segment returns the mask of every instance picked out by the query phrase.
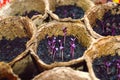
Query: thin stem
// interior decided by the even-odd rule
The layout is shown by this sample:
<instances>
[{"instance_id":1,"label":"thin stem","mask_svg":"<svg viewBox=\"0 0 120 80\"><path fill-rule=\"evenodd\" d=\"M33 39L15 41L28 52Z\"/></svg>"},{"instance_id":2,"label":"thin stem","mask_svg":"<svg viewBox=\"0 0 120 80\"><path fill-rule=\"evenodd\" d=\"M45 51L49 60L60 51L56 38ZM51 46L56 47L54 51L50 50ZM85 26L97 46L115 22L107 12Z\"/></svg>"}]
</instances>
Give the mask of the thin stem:
<instances>
[{"instance_id":1,"label":"thin stem","mask_svg":"<svg viewBox=\"0 0 120 80\"><path fill-rule=\"evenodd\" d=\"M64 58L63 55L64 57L63 51L64 53L64 47L62 46L62 42L63 41L59 40L60 47L58 48L60 48L60 52L62 59L63 62Z\"/></svg>"},{"instance_id":2,"label":"thin stem","mask_svg":"<svg viewBox=\"0 0 120 80\"><path fill-rule=\"evenodd\" d=\"M65 45L67 32L67 27L65 27L63 28L64 38L64 47Z\"/></svg>"},{"instance_id":3,"label":"thin stem","mask_svg":"<svg viewBox=\"0 0 120 80\"><path fill-rule=\"evenodd\" d=\"M74 51L76 46L75 43L75 39L77 38L71 38L70 47L70 51L72 59L74 58Z\"/></svg>"},{"instance_id":4,"label":"thin stem","mask_svg":"<svg viewBox=\"0 0 120 80\"><path fill-rule=\"evenodd\" d=\"M53 55L53 62L55 60L55 56L58 50L58 48L55 48Z\"/></svg>"}]
</instances>

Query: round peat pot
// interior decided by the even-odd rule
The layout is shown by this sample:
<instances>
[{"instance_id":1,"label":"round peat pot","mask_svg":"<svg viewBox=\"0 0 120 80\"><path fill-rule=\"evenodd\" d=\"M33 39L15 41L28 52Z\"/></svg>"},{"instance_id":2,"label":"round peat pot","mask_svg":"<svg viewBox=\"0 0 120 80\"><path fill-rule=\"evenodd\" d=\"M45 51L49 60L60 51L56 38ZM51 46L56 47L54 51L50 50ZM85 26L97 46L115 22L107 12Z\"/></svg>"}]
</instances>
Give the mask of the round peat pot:
<instances>
[{"instance_id":1,"label":"round peat pot","mask_svg":"<svg viewBox=\"0 0 120 80\"><path fill-rule=\"evenodd\" d=\"M65 20L69 21L68 20L74 21L72 20L78 20L82 18L83 18L84 15L86 11L87 10L94 6L94 3L92 1L88 0L46 0L46 3L49 5L45 6L47 7L45 8L49 10L47 11L49 15L50 14L54 19L58 20L67 21Z\"/></svg>"},{"instance_id":2,"label":"round peat pot","mask_svg":"<svg viewBox=\"0 0 120 80\"><path fill-rule=\"evenodd\" d=\"M108 3L95 6L86 12L85 19L84 18L85 22L86 26L87 26L88 30L90 33L94 38L98 38L104 36L113 35L111 36L120 35L120 21L119 23L120 19L120 8L119 4L114 3L110 2L108 2Z\"/></svg>"},{"instance_id":3,"label":"round peat pot","mask_svg":"<svg viewBox=\"0 0 120 80\"><path fill-rule=\"evenodd\" d=\"M31 80L91 80L90 75L89 77L89 73L80 71L74 70L68 67L57 67L50 70L46 71L45 71L38 75L34 78Z\"/></svg>"},{"instance_id":4,"label":"round peat pot","mask_svg":"<svg viewBox=\"0 0 120 80\"><path fill-rule=\"evenodd\" d=\"M63 22L57 22L54 21L41 25L42 27L38 30L37 35L37 45L36 42L33 46L32 51L33 56L36 60L38 62L39 66L45 69L49 69L58 66L68 66L79 63L80 62L84 60L82 56L87 47L89 47L89 46L94 39L90 36L86 30L86 29L82 22L80 23Z\"/></svg>"},{"instance_id":5,"label":"round peat pot","mask_svg":"<svg viewBox=\"0 0 120 80\"><path fill-rule=\"evenodd\" d=\"M6 18L1 20L0 23L0 61L7 62L12 67L14 72L19 75L19 74L23 73L20 71L24 71L27 65L29 65L26 63L31 61L30 60L25 58L29 53L28 54L29 50L28 49L33 42L35 34L36 34L36 29L33 25L31 20L27 18L21 17L8 17ZM24 60L22 63L21 60ZM18 65L20 66L15 66ZM32 67L31 65L30 67Z\"/></svg>"},{"instance_id":6,"label":"round peat pot","mask_svg":"<svg viewBox=\"0 0 120 80\"><path fill-rule=\"evenodd\" d=\"M92 79L93 80L119 80L120 78L119 73L120 75L120 36L106 36L108 37L104 37L100 38L94 42L84 54L85 60L86 60L89 72Z\"/></svg>"},{"instance_id":7,"label":"round peat pot","mask_svg":"<svg viewBox=\"0 0 120 80\"><path fill-rule=\"evenodd\" d=\"M11 2L4 6L0 9L0 16L26 16L30 18L34 15L43 14L45 13L45 5L44 0L12 0Z\"/></svg>"},{"instance_id":8,"label":"round peat pot","mask_svg":"<svg viewBox=\"0 0 120 80\"><path fill-rule=\"evenodd\" d=\"M20 80L16 74L15 75L12 69L7 63L1 62L0 63L0 80Z\"/></svg>"}]
</instances>

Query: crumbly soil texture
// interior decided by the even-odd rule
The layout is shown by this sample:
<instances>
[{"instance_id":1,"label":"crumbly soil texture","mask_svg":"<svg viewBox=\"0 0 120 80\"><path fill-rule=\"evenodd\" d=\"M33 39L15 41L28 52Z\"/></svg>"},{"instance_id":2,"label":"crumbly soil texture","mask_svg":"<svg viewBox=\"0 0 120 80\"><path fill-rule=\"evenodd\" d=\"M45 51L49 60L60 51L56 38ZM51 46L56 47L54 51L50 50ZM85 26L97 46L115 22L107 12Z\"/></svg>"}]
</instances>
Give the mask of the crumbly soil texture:
<instances>
[{"instance_id":1,"label":"crumbly soil texture","mask_svg":"<svg viewBox=\"0 0 120 80\"><path fill-rule=\"evenodd\" d=\"M16 38L12 40L7 40L6 38L2 38L2 40L0 40L0 61L10 62L12 60L25 50L26 48L25 43L26 45L26 42L30 39L25 37L23 38L17 38L19 37Z\"/></svg>"},{"instance_id":2,"label":"crumbly soil texture","mask_svg":"<svg viewBox=\"0 0 120 80\"><path fill-rule=\"evenodd\" d=\"M66 18L71 17L73 19L79 19L83 17L84 15L84 10L80 7L78 7L74 5L63 5L65 6L60 6L56 7L55 11L53 12L56 14L61 18Z\"/></svg>"},{"instance_id":3,"label":"crumbly soil texture","mask_svg":"<svg viewBox=\"0 0 120 80\"><path fill-rule=\"evenodd\" d=\"M117 55L113 56L110 55L98 58L96 58L93 62L93 67L96 77L97 77L101 80L120 80L120 56L119 56L116 54Z\"/></svg>"},{"instance_id":4,"label":"crumbly soil texture","mask_svg":"<svg viewBox=\"0 0 120 80\"><path fill-rule=\"evenodd\" d=\"M78 41L77 38L75 41L75 46L76 46L74 50L74 54L72 56L71 52L70 43L71 42L70 38L76 38L74 36L66 36L66 39L63 52L63 57L62 54L62 50L60 50L60 42L59 44L58 40L62 40L63 43L63 36L57 36L56 39L55 47L59 49L54 53L56 54L52 54L49 52L48 41L46 38L40 41L37 49L37 53L40 59L44 62L48 64L50 64L56 62L62 62L69 61L73 59L77 59L77 58L81 57L86 49L86 48L81 45Z\"/></svg>"},{"instance_id":5,"label":"crumbly soil texture","mask_svg":"<svg viewBox=\"0 0 120 80\"><path fill-rule=\"evenodd\" d=\"M112 36L119 35L120 35L120 14L117 14L117 12L118 10L119 12L118 7L113 9L115 10L113 11L116 11L116 14L112 14L112 11L110 10L105 13L102 20L97 19L96 22L96 24L93 29L94 31L103 36L114 35ZM120 5L119 7L120 8Z\"/></svg>"},{"instance_id":6,"label":"crumbly soil texture","mask_svg":"<svg viewBox=\"0 0 120 80\"><path fill-rule=\"evenodd\" d=\"M34 10L27 12L27 11L20 16L28 16L26 17L31 18L35 15L37 15L42 14L40 12ZM15 15L18 16L19 16L19 12L18 14Z\"/></svg>"}]
</instances>

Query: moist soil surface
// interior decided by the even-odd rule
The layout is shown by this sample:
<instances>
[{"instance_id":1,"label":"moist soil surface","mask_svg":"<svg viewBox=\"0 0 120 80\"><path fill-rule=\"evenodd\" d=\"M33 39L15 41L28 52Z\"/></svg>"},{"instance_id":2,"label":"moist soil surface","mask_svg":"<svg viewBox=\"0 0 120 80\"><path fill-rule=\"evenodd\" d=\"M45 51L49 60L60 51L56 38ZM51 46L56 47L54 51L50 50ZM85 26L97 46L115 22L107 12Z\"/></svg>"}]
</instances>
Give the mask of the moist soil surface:
<instances>
[{"instance_id":1,"label":"moist soil surface","mask_svg":"<svg viewBox=\"0 0 120 80\"><path fill-rule=\"evenodd\" d=\"M27 12L27 11L20 16L28 16L26 17L31 18L35 15L39 15L40 13L40 12L34 10ZM21 15L19 14L19 13L15 15L17 16Z\"/></svg>"},{"instance_id":2,"label":"moist soil surface","mask_svg":"<svg viewBox=\"0 0 120 80\"><path fill-rule=\"evenodd\" d=\"M110 10L108 11L107 11L104 15L102 20L97 19L96 22L96 24L93 29L94 31L103 36L114 35L112 36L119 35L120 35L120 14L114 14L113 15L111 10ZM118 9L118 8L113 9L117 12L115 13L117 13ZM119 7L120 9L120 6Z\"/></svg>"},{"instance_id":3,"label":"moist soil surface","mask_svg":"<svg viewBox=\"0 0 120 80\"><path fill-rule=\"evenodd\" d=\"M16 38L12 40L8 40L4 38L3 37L1 41L0 39L0 61L10 62L12 60L25 50L26 48L25 43L26 45L26 42L30 39L25 37L23 38L17 38L19 37Z\"/></svg>"},{"instance_id":4,"label":"moist soil surface","mask_svg":"<svg viewBox=\"0 0 120 80\"><path fill-rule=\"evenodd\" d=\"M96 77L97 77L101 80L120 80L120 56L117 55L117 54L114 56L110 56L110 55L98 58L96 58L93 62L93 67Z\"/></svg>"},{"instance_id":5,"label":"moist soil surface","mask_svg":"<svg viewBox=\"0 0 120 80\"><path fill-rule=\"evenodd\" d=\"M54 53L56 54L50 53L48 45L48 39L46 38L40 41L37 49L37 53L40 59L44 62L48 64L50 64L54 62L60 62L69 61L73 59L75 59L81 57L86 49L86 48L81 45L76 38L76 41L75 39L75 44L76 48L75 46L73 57L71 53L71 48L70 41L71 43L71 38L75 38L74 36L66 36L65 45L63 43L63 36L60 36L56 37L56 40L55 47L59 49ZM63 55L63 59L62 56L62 50L60 50L60 42L59 44L58 40L61 40L63 45L64 45Z\"/></svg>"},{"instance_id":6,"label":"moist soil surface","mask_svg":"<svg viewBox=\"0 0 120 80\"><path fill-rule=\"evenodd\" d=\"M72 5L66 5L64 6L60 6L56 7L55 11L53 12L56 14L61 18L66 18L71 17L73 19L79 19L83 17L84 15L84 10L80 7L79 7Z\"/></svg>"}]
</instances>

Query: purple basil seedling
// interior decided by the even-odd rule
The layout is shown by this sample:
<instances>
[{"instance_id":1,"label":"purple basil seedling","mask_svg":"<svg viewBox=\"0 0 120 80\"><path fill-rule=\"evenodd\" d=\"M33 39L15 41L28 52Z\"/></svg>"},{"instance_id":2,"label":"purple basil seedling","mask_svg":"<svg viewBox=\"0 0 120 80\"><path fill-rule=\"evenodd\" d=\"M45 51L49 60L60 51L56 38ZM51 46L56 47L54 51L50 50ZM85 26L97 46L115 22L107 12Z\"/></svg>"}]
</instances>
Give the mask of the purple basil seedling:
<instances>
[{"instance_id":1,"label":"purple basil seedling","mask_svg":"<svg viewBox=\"0 0 120 80\"><path fill-rule=\"evenodd\" d=\"M120 35L120 27L119 29L120 25L119 26L120 18L120 14L118 14L116 10L120 11L119 10L120 6L119 7L117 6L116 8L112 8L112 9L108 11L103 15L101 20L97 19L96 22L96 24L94 28L93 26L94 31L95 31L101 35L106 36L110 35L115 36L116 35ZM112 14L112 11L115 11L115 14Z\"/></svg>"},{"instance_id":2,"label":"purple basil seedling","mask_svg":"<svg viewBox=\"0 0 120 80\"><path fill-rule=\"evenodd\" d=\"M65 56L63 54L64 48L62 44L63 44L61 40L59 40L59 42L60 46L59 46L61 57L62 55L62 61L65 59L63 57Z\"/></svg>"},{"instance_id":3,"label":"purple basil seedling","mask_svg":"<svg viewBox=\"0 0 120 80\"><path fill-rule=\"evenodd\" d=\"M52 53L51 54L52 50L51 45L52 45L51 41L51 37L47 36L47 45L48 51L51 55Z\"/></svg>"},{"instance_id":4,"label":"purple basil seedling","mask_svg":"<svg viewBox=\"0 0 120 80\"><path fill-rule=\"evenodd\" d=\"M76 38L71 38L70 47L70 49L71 57L74 58L74 54L75 50L74 52L76 46L75 43Z\"/></svg>"},{"instance_id":5,"label":"purple basil seedling","mask_svg":"<svg viewBox=\"0 0 120 80\"><path fill-rule=\"evenodd\" d=\"M105 62L105 65L107 70L107 74L109 74L109 69L112 63L110 62Z\"/></svg>"},{"instance_id":6,"label":"purple basil seedling","mask_svg":"<svg viewBox=\"0 0 120 80\"><path fill-rule=\"evenodd\" d=\"M64 38L64 46L65 44L67 32L67 27L65 27L63 28Z\"/></svg>"},{"instance_id":7,"label":"purple basil seedling","mask_svg":"<svg viewBox=\"0 0 120 80\"><path fill-rule=\"evenodd\" d=\"M47 36L48 44L47 42L48 46L48 51L50 54L54 54L55 47L56 43L56 37L54 37L54 35L51 37Z\"/></svg>"},{"instance_id":8,"label":"purple basil seedling","mask_svg":"<svg viewBox=\"0 0 120 80\"><path fill-rule=\"evenodd\" d=\"M58 48L55 48L53 55L53 60L55 60L55 56L58 50Z\"/></svg>"}]
</instances>

